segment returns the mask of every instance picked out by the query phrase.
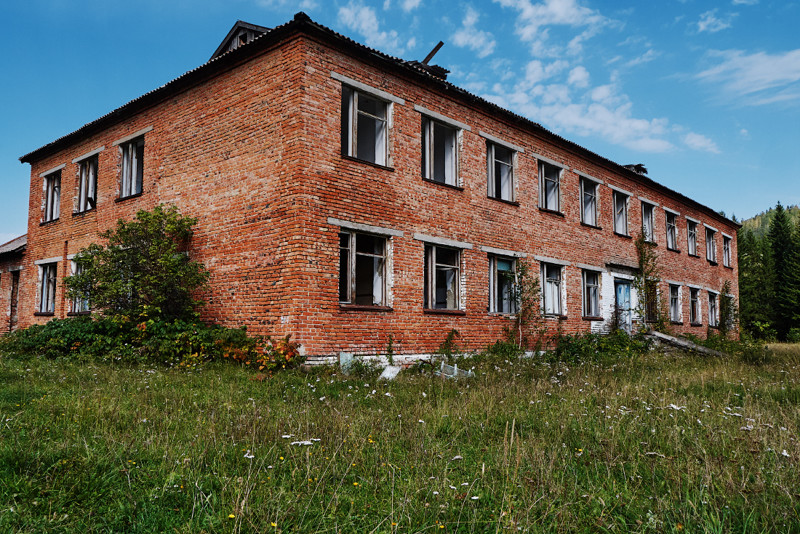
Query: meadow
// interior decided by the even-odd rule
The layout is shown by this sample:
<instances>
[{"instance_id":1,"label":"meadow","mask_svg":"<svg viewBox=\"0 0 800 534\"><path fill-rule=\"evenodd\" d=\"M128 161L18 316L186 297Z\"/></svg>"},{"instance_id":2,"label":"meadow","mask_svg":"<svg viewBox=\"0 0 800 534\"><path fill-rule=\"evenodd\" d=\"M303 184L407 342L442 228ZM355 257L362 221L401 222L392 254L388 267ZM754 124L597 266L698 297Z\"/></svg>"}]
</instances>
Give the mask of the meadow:
<instances>
[{"instance_id":1,"label":"meadow","mask_svg":"<svg viewBox=\"0 0 800 534\"><path fill-rule=\"evenodd\" d=\"M447 380L434 376L426 366L403 371L394 382L379 381L374 370L362 365L346 376L337 368L293 370L267 377L225 361L190 370L53 360L0 358L0 532L10 532L616 532L800 532L800 349L786 345L773 347L767 362L749 363L739 358L712 358L662 351L576 363L539 358L513 360L483 355L459 362L475 371L475 378Z\"/></svg>"}]
</instances>

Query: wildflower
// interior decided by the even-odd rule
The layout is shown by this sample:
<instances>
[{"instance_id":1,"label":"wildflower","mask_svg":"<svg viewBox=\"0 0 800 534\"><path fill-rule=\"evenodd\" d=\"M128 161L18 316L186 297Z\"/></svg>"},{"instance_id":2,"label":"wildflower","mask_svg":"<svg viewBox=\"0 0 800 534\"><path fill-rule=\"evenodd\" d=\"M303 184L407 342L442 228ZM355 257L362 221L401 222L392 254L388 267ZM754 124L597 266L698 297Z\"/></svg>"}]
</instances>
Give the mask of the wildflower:
<instances>
[{"instance_id":1,"label":"wildflower","mask_svg":"<svg viewBox=\"0 0 800 534\"><path fill-rule=\"evenodd\" d=\"M357 486L360 484L357 482L353 482L354 487L355 486Z\"/></svg>"},{"instance_id":2,"label":"wildflower","mask_svg":"<svg viewBox=\"0 0 800 534\"><path fill-rule=\"evenodd\" d=\"M272 527L277 527L277 523L276 522L272 522L270 523Z\"/></svg>"},{"instance_id":3,"label":"wildflower","mask_svg":"<svg viewBox=\"0 0 800 534\"><path fill-rule=\"evenodd\" d=\"M235 515L231 513L231 514L228 515L229 519L231 519L235 518Z\"/></svg>"},{"instance_id":4,"label":"wildflower","mask_svg":"<svg viewBox=\"0 0 800 534\"><path fill-rule=\"evenodd\" d=\"M250 450L246 450L248 451L244 454L244 458L250 459L254 458L254 456L251 452Z\"/></svg>"}]
</instances>

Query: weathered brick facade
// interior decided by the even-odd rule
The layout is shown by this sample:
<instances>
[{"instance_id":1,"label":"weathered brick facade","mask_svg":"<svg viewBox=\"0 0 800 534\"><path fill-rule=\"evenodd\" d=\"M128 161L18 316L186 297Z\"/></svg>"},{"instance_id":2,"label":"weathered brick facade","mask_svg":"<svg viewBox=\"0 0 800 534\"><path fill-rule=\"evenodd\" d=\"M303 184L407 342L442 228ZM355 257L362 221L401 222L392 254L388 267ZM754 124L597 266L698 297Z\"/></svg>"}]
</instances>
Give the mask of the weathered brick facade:
<instances>
[{"instance_id":1,"label":"weathered brick facade","mask_svg":"<svg viewBox=\"0 0 800 534\"><path fill-rule=\"evenodd\" d=\"M26 236L23 235L8 242L0 245L0 334L6 333L17 328L18 322L19 300L19 288L22 272L22 266L26 245Z\"/></svg>"},{"instance_id":2,"label":"weathered brick facade","mask_svg":"<svg viewBox=\"0 0 800 534\"><path fill-rule=\"evenodd\" d=\"M728 280L737 296L736 224L692 200L451 85L416 64L410 64L365 48L301 16L218 58L65 137L20 158L32 166L28 244L20 295L20 324L27 325L70 313L62 278L70 274L70 257L117 221L160 203L175 203L183 214L199 218L191 252L212 274L204 317L228 325L247 325L251 332L295 336L308 356L335 356L341 351L371 354L384 351L391 336L396 354L416 355L433 352L452 328L461 332L463 344L476 349L496 340L510 321L508 314L494 312L489 296L498 283L491 261L525 258L537 277L542 262L559 271L561 309L545 319L549 325L567 332L609 329L613 323L617 285L631 279L637 260L633 239L614 232L613 192L627 197L627 233L633 237L642 225L642 198L653 206L655 248L662 262L662 295L669 296L669 282L679 287L676 331L704 335L709 325L708 300ZM357 306L340 299L340 235L370 236L384 248L382 259L372 262L375 303ZM348 155L346 134L356 132L341 119L349 111L342 91L374 99L386 114L387 154L384 166ZM422 178L423 124L428 118L450 127L455 137L456 182L450 186ZM425 309L425 245L457 252L457 282L447 288L458 297L442 309ZM509 201L487 196L487 147L507 148L514 155ZM142 191L122 199L123 148L130 139L144 139ZM96 206L79 214L81 166L88 156L97 160ZM542 161L560 167L555 209L541 209L539 167ZM52 168L61 173L60 216L43 223L47 177ZM43 265L55 265L59 273L51 313L40 303ZM598 313L590 320L584 311L585 272L598 287ZM595 196L597 221L582 222L582 178ZM687 224L694 221L697 231L697 257L687 254ZM674 213L677 251L667 250L667 213ZM713 228L718 263L706 260L706 228ZM692 289L699 295L700 313L695 327L689 322ZM350 271L363 291L365 259ZM730 259L723 263L723 235Z\"/></svg>"}]
</instances>

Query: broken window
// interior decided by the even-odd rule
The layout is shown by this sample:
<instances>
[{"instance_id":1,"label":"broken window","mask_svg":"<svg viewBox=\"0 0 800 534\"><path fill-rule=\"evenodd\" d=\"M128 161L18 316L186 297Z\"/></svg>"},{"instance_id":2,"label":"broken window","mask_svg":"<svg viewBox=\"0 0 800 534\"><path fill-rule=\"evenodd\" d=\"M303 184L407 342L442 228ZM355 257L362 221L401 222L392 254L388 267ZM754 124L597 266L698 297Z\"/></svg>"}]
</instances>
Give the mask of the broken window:
<instances>
[{"instance_id":1,"label":"broken window","mask_svg":"<svg viewBox=\"0 0 800 534\"><path fill-rule=\"evenodd\" d=\"M705 232L706 242L706 252L708 262L716 263L715 231L707 227Z\"/></svg>"},{"instance_id":2,"label":"broken window","mask_svg":"<svg viewBox=\"0 0 800 534\"><path fill-rule=\"evenodd\" d=\"M96 204L97 175L98 163L98 156L94 155L79 162L77 213L81 213L95 208Z\"/></svg>"},{"instance_id":3,"label":"broken window","mask_svg":"<svg viewBox=\"0 0 800 534\"><path fill-rule=\"evenodd\" d=\"M510 149L494 143L487 143L488 181L488 196L492 198L508 201L514 201L514 151Z\"/></svg>"},{"instance_id":4,"label":"broken window","mask_svg":"<svg viewBox=\"0 0 800 534\"><path fill-rule=\"evenodd\" d=\"M629 235L628 230L628 218L627 209L628 195L616 191L613 193L614 211L614 232L623 235Z\"/></svg>"},{"instance_id":5,"label":"broken window","mask_svg":"<svg viewBox=\"0 0 800 534\"><path fill-rule=\"evenodd\" d=\"M583 315L586 317L600 317L600 308L599 304L600 296L600 273L588 270L583 270Z\"/></svg>"},{"instance_id":6,"label":"broken window","mask_svg":"<svg viewBox=\"0 0 800 534\"><path fill-rule=\"evenodd\" d=\"M557 212L561 212L560 199L560 184L561 168L540 160L539 165L539 173L540 189L539 194L540 198L539 207L545 209Z\"/></svg>"},{"instance_id":7,"label":"broken window","mask_svg":"<svg viewBox=\"0 0 800 534\"><path fill-rule=\"evenodd\" d=\"M55 309L55 300L58 262L44 263L39 266L39 298L38 313L54 313Z\"/></svg>"},{"instance_id":8,"label":"broken window","mask_svg":"<svg viewBox=\"0 0 800 534\"><path fill-rule=\"evenodd\" d=\"M49 174L44 177L43 186L43 222L54 221L60 217L60 198L61 176L61 170Z\"/></svg>"},{"instance_id":9,"label":"broken window","mask_svg":"<svg viewBox=\"0 0 800 534\"><path fill-rule=\"evenodd\" d=\"M680 289L680 285L669 284L670 300L670 320L677 323L681 321L681 312Z\"/></svg>"},{"instance_id":10,"label":"broken window","mask_svg":"<svg viewBox=\"0 0 800 534\"><path fill-rule=\"evenodd\" d=\"M644 285L645 309L645 322L654 322L658 321L659 310L657 282L654 280L646 280Z\"/></svg>"},{"instance_id":11,"label":"broken window","mask_svg":"<svg viewBox=\"0 0 800 534\"><path fill-rule=\"evenodd\" d=\"M542 300L543 310L546 315L563 315L562 296L562 266L548 263L541 263L541 278L544 282L543 285Z\"/></svg>"},{"instance_id":12,"label":"broken window","mask_svg":"<svg viewBox=\"0 0 800 534\"><path fill-rule=\"evenodd\" d=\"M423 117L422 132L422 155L423 177L434 182L457 186L457 160L458 130L435 120Z\"/></svg>"},{"instance_id":13,"label":"broken window","mask_svg":"<svg viewBox=\"0 0 800 534\"><path fill-rule=\"evenodd\" d=\"M723 236L723 265L727 267L731 267L731 243L732 239L727 236Z\"/></svg>"},{"instance_id":14,"label":"broken window","mask_svg":"<svg viewBox=\"0 0 800 534\"><path fill-rule=\"evenodd\" d=\"M677 237L676 214L667 211L665 212L666 222L666 240L667 248L671 250L677 250Z\"/></svg>"},{"instance_id":15,"label":"broken window","mask_svg":"<svg viewBox=\"0 0 800 534\"><path fill-rule=\"evenodd\" d=\"M654 226L655 228L654 219L654 207L652 204L645 202L641 202L642 222L642 231L646 241L653 242L655 241Z\"/></svg>"},{"instance_id":16,"label":"broken window","mask_svg":"<svg viewBox=\"0 0 800 534\"><path fill-rule=\"evenodd\" d=\"M388 165L388 139L390 103L343 85L342 92L342 130L343 152L347 155L362 160L384 166Z\"/></svg>"},{"instance_id":17,"label":"broken window","mask_svg":"<svg viewBox=\"0 0 800 534\"><path fill-rule=\"evenodd\" d=\"M144 144L144 137L140 137L126 143L120 144L121 157L122 161L121 171L120 190L120 199L142 194L143 174Z\"/></svg>"},{"instance_id":18,"label":"broken window","mask_svg":"<svg viewBox=\"0 0 800 534\"><path fill-rule=\"evenodd\" d=\"M517 302L515 296L514 286L516 281L516 259L499 256L492 256L490 259L490 312L512 314L517 312Z\"/></svg>"},{"instance_id":19,"label":"broken window","mask_svg":"<svg viewBox=\"0 0 800 534\"><path fill-rule=\"evenodd\" d=\"M687 242L688 254L692 256L697 256L697 223L691 220L687 220Z\"/></svg>"},{"instance_id":20,"label":"broken window","mask_svg":"<svg viewBox=\"0 0 800 534\"><path fill-rule=\"evenodd\" d=\"M598 183L582 177L580 181L581 193L581 222L588 225L594 226L598 226L597 213L597 209L598 197L597 199Z\"/></svg>"},{"instance_id":21,"label":"broken window","mask_svg":"<svg viewBox=\"0 0 800 534\"><path fill-rule=\"evenodd\" d=\"M431 245L425 245L424 274L424 308L429 309L438 309L455 310L459 309L460 301L459 289L460 285L460 251L456 249Z\"/></svg>"},{"instance_id":22,"label":"broken window","mask_svg":"<svg viewBox=\"0 0 800 534\"><path fill-rule=\"evenodd\" d=\"M88 298L84 297L74 297L71 303L71 313L87 313L90 311ZM73 277L75 276L83 274L85 270L85 266L79 262L73 261L71 263Z\"/></svg>"},{"instance_id":23,"label":"broken window","mask_svg":"<svg viewBox=\"0 0 800 534\"><path fill-rule=\"evenodd\" d=\"M386 291L386 261L387 239L379 236L350 232L340 232L340 248L339 299L341 303L372 306L387 306Z\"/></svg>"},{"instance_id":24,"label":"broken window","mask_svg":"<svg viewBox=\"0 0 800 534\"><path fill-rule=\"evenodd\" d=\"M700 308L699 289L694 288L690 288L690 321L692 325L696 325L701 324L700 319L701 315Z\"/></svg>"},{"instance_id":25,"label":"broken window","mask_svg":"<svg viewBox=\"0 0 800 534\"><path fill-rule=\"evenodd\" d=\"M708 296L709 301L708 318L708 325L711 327L718 327L717 308L717 294L709 291Z\"/></svg>"}]
</instances>

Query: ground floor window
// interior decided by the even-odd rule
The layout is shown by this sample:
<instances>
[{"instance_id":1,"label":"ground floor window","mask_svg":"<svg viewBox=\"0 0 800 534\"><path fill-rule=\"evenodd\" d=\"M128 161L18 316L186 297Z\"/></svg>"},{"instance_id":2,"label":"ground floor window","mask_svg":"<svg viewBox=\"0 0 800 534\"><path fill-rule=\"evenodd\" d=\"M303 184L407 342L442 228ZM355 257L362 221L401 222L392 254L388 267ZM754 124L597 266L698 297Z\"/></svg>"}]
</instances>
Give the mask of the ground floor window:
<instances>
[{"instance_id":1,"label":"ground floor window","mask_svg":"<svg viewBox=\"0 0 800 534\"><path fill-rule=\"evenodd\" d=\"M681 311L680 290L680 286L672 284L671 283L669 287L670 295L670 320L677 323L681 321Z\"/></svg>"},{"instance_id":2,"label":"ground floor window","mask_svg":"<svg viewBox=\"0 0 800 534\"><path fill-rule=\"evenodd\" d=\"M645 319L648 322L657 322L659 314L657 281L653 280L646 280L644 286L644 293L645 303L644 301Z\"/></svg>"},{"instance_id":3,"label":"ground floor window","mask_svg":"<svg viewBox=\"0 0 800 534\"><path fill-rule=\"evenodd\" d=\"M499 313L507 313L512 314L517 312L517 302L514 293L514 286L516 278L516 259L499 256L492 256L490 259L490 312Z\"/></svg>"},{"instance_id":4,"label":"ground floor window","mask_svg":"<svg viewBox=\"0 0 800 534\"><path fill-rule=\"evenodd\" d=\"M708 325L712 327L718 327L717 306L717 294L709 292L708 299L709 297L708 321Z\"/></svg>"},{"instance_id":5,"label":"ground floor window","mask_svg":"<svg viewBox=\"0 0 800 534\"><path fill-rule=\"evenodd\" d=\"M424 304L425 309L439 309L458 310L460 305L460 251L456 249L432 245L425 245Z\"/></svg>"},{"instance_id":6,"label":"ground floor window","mask_svg":"<svg viewBox=\"0 0 800 534\"><path fill-rule=\"evenodd\" d=\"M584 270L583 273L583 315L586 317L600 317L600 307L599 303L600 297L600 273L594 271Z\"/></svg>"},{"instance_id":7,"label":"ground floor window","mask_svg":"<svg viewBox=\"0 0 800 534\"><path fill-rule=\"evenodd\" d=\"M53 263L47 263L40 265L39 292L39 300L38 313L55 313L55 301L57 274L57 269L58 263Z\"/></svg>"},{"instance_id":8,"label":"ground floor window","mask_svg":"<svg viewBox=\"0 0 800 534\"><path fill-rule=\"evenodd\" d=\"M562 289L562 266L548 263L541 263L541 269L542 291L542 300L543 310L546 315L563 315L562 296L561 287Z\"/></svg>"},{"instance_id":9,"label":"ground floor window","mask_svg":"<svg viewBox=\"0 0 800 534\"><path fill-rule=\"evenodd\" d=\"M340 245L339 297L340 303L374 306L383 306L388 305L386 297L386 266L387 238L379 236L350 232L339 233Z\"/></svg>"},{"instance_id":10,"label":"ground floor window","mask_svg":"<svg viewBox=\"0 0 800 534\"><path fill-rule=\"evenodd\" d=\"M699 290L695 288L690 288L690 322L695 325L700 323L700 305Z\"/></svg>"}]
</instances>

